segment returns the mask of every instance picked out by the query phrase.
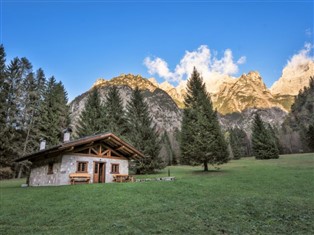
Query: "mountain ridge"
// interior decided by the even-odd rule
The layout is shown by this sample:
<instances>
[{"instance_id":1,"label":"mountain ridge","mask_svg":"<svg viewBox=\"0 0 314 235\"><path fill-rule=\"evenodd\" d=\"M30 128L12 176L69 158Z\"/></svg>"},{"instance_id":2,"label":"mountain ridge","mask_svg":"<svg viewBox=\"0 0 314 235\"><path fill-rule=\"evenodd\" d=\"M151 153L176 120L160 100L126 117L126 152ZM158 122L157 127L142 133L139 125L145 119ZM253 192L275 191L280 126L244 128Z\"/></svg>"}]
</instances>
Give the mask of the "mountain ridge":
<instances>
[{"instance_id":1,"label":"mountain ridge","mask_svg":"<svg viewBox=\"0 0 314 235\"><path fill-rule=\"evenodd\" d=\"M311 61L306 64L300 65L293 70L292 68L285 68L279 80L275 82L270 89L267 88L261 76L258 71L251 71L247 74L243 74L239 77L235 78L225 75L220 77L216 76L214 80L205 80L205 84L209 93L211 96L214 108L223 115L235 112L241 112L250 108L259 108L264 109L277 107L288 113L294 101L294 97L298 94L299 90L308 85L310 76L314 74L314 62ZM174 101L180 109L184 108L184 98L186 91L186 81L183 81L176 87L166 81L159 84L155 78L145 78L140 75L126 74L122 74L109 80L99 79L94 83L92 87L102 87L112 85L118 86L125 85L133 89L137 86L141 90L148 90L154 92L157 88L165 91Z\"/></svg>"},{"instance_id":2,"label":"mountain ridge","mask_svg":"<svg viewBox=\"0 0 314 235\"><path fill-rule=\"evenodd\" d=\"M242 74L240 77L236 78L226 75L217 75L213 76L213 79L204 79L205 84L212 99L214 108L221 114L226 114L236 112L241 112L249 108L268 108L277 107L286 112L289 112L296 96L304 87L308 87L309 83L310 77L314 75L314 61L307 61L306 63L300 64L297 66L288 66L283 69L281 77L273 84L271 88L267 88L261 76L258 71L251 71L247 74ZM173 98L180 108L184 108L184 98L186 85L186 81L181 81L177 87L175 87L168 83L165 87L165 82L159 85L153 77L149 79L154 82L155 85L164 90Z\"/></svg>"}]
</instances>

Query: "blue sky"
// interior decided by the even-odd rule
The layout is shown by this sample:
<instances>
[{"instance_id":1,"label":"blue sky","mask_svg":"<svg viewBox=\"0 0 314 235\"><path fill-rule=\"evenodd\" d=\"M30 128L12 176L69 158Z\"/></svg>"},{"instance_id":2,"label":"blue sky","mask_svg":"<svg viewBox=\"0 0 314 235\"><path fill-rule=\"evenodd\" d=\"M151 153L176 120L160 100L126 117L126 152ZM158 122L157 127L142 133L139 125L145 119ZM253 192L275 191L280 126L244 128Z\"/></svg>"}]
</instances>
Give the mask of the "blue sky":
<instances>
[{"instance_id":1,"label":"blue sky","mask_svg":"<svg viewBox=\"0 0 314 235\"><path fill-rule=\"evenodd\" d=\"M151 61L161 58L167 64L169 71L173 72L187 52L197 51L204 44L210 51L212 57L218 60L224 57L224 52L228 49L232 52L233 60L237 69L232 72L232 76L239 76L252 70L258 70L269 88L280 76L282 70L290 58L303 48L305 43L313 43L313 1L169 1L43 1L10 1L2 0L1 5L1 40L6 50L8 61L16 56L25 56L33 63L34 69L42 67L48 77L53 75L64 83L71 99L89 89L96 79L101 77L109 79L122 73L129 73L140 74L145 77L156 77L160 83L164 80L158 73L151 75L144 63L145 58L149 57ZM246 59L240 63L236 63L241 57Z\"/></svg>"}]
</instances>

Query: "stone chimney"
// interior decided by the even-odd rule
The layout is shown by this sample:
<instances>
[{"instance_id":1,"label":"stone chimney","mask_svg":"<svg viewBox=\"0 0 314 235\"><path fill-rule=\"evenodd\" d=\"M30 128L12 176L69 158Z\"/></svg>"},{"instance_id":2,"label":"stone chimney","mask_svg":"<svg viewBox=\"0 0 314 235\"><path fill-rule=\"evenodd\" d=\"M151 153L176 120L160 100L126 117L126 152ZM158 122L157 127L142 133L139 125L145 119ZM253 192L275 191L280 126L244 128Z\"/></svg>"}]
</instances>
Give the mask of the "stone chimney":
<instances>
[{"instance_id":1,"label":"stone chimney","mask_svg":"<svg viewBox=\"0 0 314 235\"><path fill-rule=\"evenodd\" d=\"M44 150L46 147L46 140L42 139L41 138L40 145L40 150Z\"/></svg>"},{"instance_id":2,"label":"stone chimney","mask_svg":"<svg viewBox=\"0 0 314 235\"><path fill-rule=\"evenodd\" d=\"M63 131L64 135L63 143L64 142L69 142L71 138L72 129L68 127L69 128L67 128Z\"/></svg>"}]
</instances>

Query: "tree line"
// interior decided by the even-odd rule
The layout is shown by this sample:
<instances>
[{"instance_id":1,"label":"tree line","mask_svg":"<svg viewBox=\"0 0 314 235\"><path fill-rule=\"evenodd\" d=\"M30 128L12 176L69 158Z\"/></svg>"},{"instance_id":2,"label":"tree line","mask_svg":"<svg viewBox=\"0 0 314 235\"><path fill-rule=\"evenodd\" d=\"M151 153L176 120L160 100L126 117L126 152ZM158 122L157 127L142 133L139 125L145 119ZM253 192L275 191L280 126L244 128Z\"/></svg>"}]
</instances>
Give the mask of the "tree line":
<instances>
[{"instance_id":1,"label":"tree line","mask_svg":"<svg viewBox=\"0 0 314 235\"><path fill-rule=\"evenodd\" d=\"M0 47L0 167L4 175L12 175L12 167L17 172L21 172L26 165L16 165L13 161L17 158L24 155L38 150L39 142L41 138L47 139L47 144L51 146L56 145L59 141L62 135L62 131L69 123L69 111L67 93L61 81L58 83L54 77L46 78L44 71L40 68L34 72L31 62L25 57L20 58L16 57L6 64L6 53L2 44Z\"/></svg>"}]
</instances>

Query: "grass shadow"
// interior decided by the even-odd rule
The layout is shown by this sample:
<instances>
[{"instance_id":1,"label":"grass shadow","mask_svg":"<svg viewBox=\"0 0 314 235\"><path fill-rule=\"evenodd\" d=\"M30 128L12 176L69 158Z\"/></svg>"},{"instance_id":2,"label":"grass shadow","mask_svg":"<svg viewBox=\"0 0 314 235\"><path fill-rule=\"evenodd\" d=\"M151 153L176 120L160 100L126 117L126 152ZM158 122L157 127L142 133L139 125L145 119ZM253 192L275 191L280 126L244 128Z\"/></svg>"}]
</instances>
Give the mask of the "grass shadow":
<instances>
[{"instance_id":1,"label":"grass shadow","mask_svg":"<svg viewBox=\"0 0 314 235\"><path fill-rule=\"evenodd\" d=\"M230 171L225 169L221 170L223 169L218 170L212 169L207 171L201 170L193 170L191 173L194 175L216 175L225 174L229 172Z\"/></svg>"}]
</instances>

